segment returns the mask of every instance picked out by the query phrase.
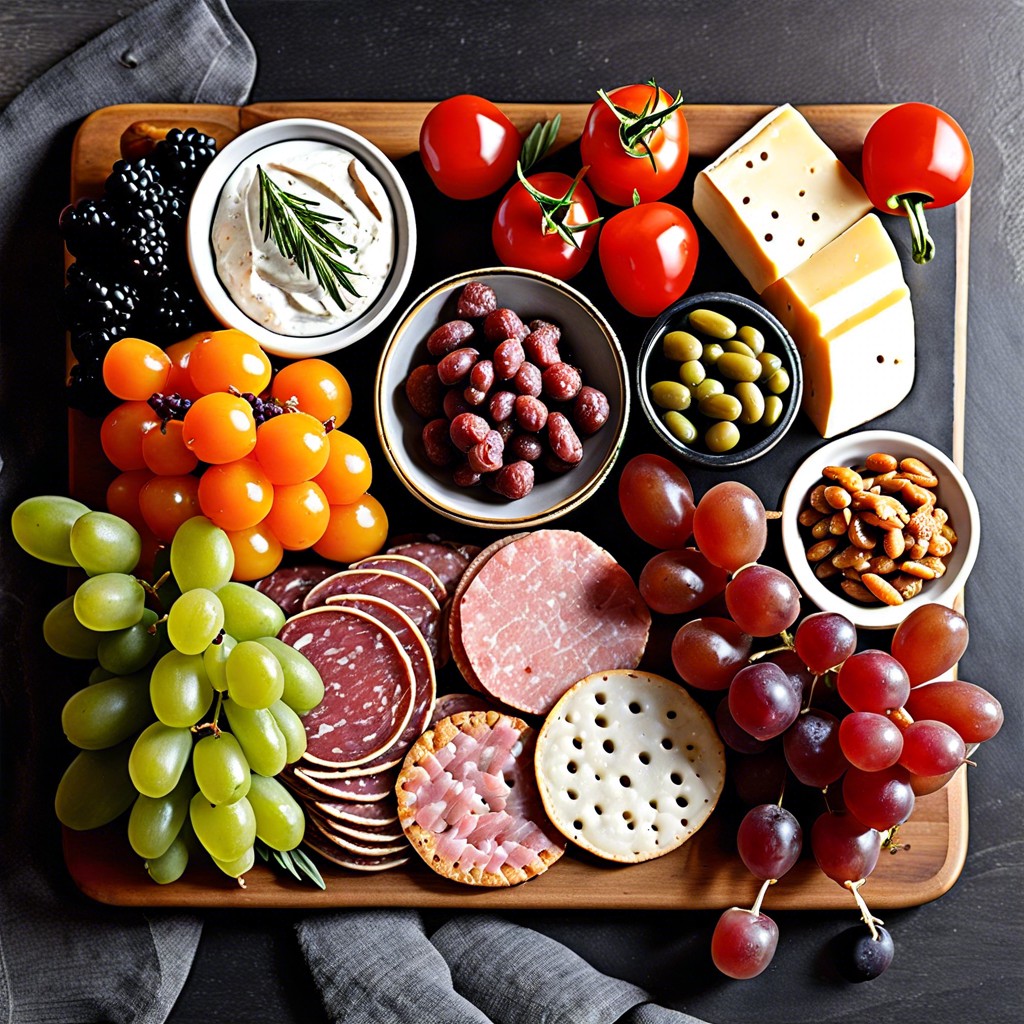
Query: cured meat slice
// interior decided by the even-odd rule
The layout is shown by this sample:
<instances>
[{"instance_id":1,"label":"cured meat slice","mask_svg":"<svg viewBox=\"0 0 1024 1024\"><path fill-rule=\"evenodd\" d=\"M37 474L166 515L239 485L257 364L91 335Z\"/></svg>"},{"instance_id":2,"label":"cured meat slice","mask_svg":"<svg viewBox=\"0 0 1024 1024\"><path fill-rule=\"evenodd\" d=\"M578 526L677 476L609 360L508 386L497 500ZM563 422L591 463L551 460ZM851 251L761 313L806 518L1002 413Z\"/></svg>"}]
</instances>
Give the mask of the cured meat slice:
<instances>
[{"instance_id":1,"label":"cured meat slice","mask_svg":"<svg viewBox=\"0 0 1024 1024\"><path fill-rule=\"evenodd\" d=\"M483 696L478 694L462 693L450 693L437 698L429 725L431 729L442 719L464 711L478 711L497 710L492 703Z\"/></svg>"},{"instance_id":2,"label":"cured meat slice","mask_svg":"<svg viewBox=\"0 0 1024 1024\"><path fill-rule=\"evenodd\" d=\"M373 872L391 869L406 864L410 858L410 854L406 852L376 856L361 856L349 853L333 843L317 829L309 829L304 838L304 844L326 860L339 866L358 871Z\"/></svg>"},{"instance_id":3,"label":"cured meat slice","mask_svg":"<svg viewBox=\"0 0 1024 1024\"><path fill-rule=\"evenodd\" d=\"M482 688L501 702L527 713L546 714L563 693L582 677L604 670L636 668L644 652L652 618L632 578L607 552L581 533L562 530L541 530L516 538L493 552L480 567L464 589L452 619L453 636L457 631L460 654Z\"/></svg>"},{"instance_id":4,"label":"cured meat slice","mask_svg":"<svg viewBox=\"0 0 1024 1024\"><path fill-rule=\"evenodd\" d=\"M380 569L404 575L426 587L440 604L448 598L448 589L438 576L425 563L408 555L390 553L374 555L350 564L349 569Z\"/></svg>"},{"instance_id":5,"label":"cured meat slice","mask_svg":"<svg viewBox=\"0 0 1024 1024\"><path fill-rule=\"evenodd\" d=\"M386 801L356 805L348 801L329 800L323 798L309 803L310 809L324 816L354 826L385 827L397 823L397 805Z\"/></svg>"},{"instance_id":6,"label":"cured meat slice","mask_svg":"<svg viewBox=\"0 0 1024 1024\"><path fill-rule=\"evenodd\" d=\"M391 769L367 775L328 780L322 780L309 776L301 767L287 766L279 777L303 801L334 800L351 803L357 806L386 800L393 795L397 772Z\"/></svg>"},{"instance_id":7,"label":"cured meat slice","mask_svg":"<svg viewBox=\"0 0 1024 1024\"><path fill-rule=\"evenodd\" d=\"M326 690L322 702L302 719L307 733L307 747L302 759L331 768L346 768L365 764L389 748L402 733L410 718L414 702L416 682L412 664L396 635L379 621L357 610L342 608L324 608L300 613L285 622L278 637L302 653L318 669Z\"/></svg>"},{"instance_id":8,"label":"cured meat slice","mask_svg":"<svg viewBox=\"0 0 1024 1024\"><path fill-rule=\"evenodd\" d=\"M423 636L433 657L437 658L439 646L440 605L428 589L405 576L383 570L365 569L349 569L332 575L313 588L305 598L304 607L308 609L326 606L332 596L355 594L381 598L396 606L412 620Z\"/></svg>"},{"instance_id":9,"label":"cured meat slice","mask_svg":"<svg viewBox=\"0 0 1024 1024\"><path fill-rule=\"evenodd\" d=\"M351 823L318 812L313 805L307 805L307 813L332 834L337 834L351 843L372 848L375 854L386 852L376 848L382 846L392 846L397 843L400 849L407 845L403 831L397 820L388 824L368 825Z\"/></svg>"},{"instance_id":10,"label":"cured meat slice","mask_svg":"<svg viewBox=\"0 0 1024 1024\"><path fill-rule=\"evenodd\" d=\"M406 758L396 788L400 821L414 849L435 872L464 884L497 887L517 884L543 872L563 854L566 843L546 818L540 800L533 768L535 733L523 720L494 711L470 711L443 719L413 746Z\"/></svg>"},{"instance_id":11,"label":"cured meat slice","mask_svg":"<svg viewBox=\"0 0 1024 1024\"><path fill-rule=\"evenodd\" d=\"M335 567L319 564L310 564L298 566L280 568L255 583L255 589L277 603L287 617L301 611L303 601L307 593L316 585L336 571Z\"/></svg>"},{"instance_id":12,"label":"cured meat slice","mask_svg":"<svg viewBox=\"0 0 1024 1024\"><path fill-rule=\"evenodd\" d=\"M377 857L402 853L409 848L404 834L399 835L397 842L361 842L354 838L337 831L327 822L315 815L311 815L310 819L313 825L326 839L346 853L361 856Z\"/></svg>"},{"instance_id":13,"label":"cured meat slice","mask_svg":"<svg viewBox=\"0 0 1024 1024\"><path fill-rule=\"evenodd\" d=\"M418 560L429 567L442 582L450 594L454 589L471 560L460 550L444 544L426 541L400 545L389 549L389 553L405 555Z\"/></svg>"}]
</instances>

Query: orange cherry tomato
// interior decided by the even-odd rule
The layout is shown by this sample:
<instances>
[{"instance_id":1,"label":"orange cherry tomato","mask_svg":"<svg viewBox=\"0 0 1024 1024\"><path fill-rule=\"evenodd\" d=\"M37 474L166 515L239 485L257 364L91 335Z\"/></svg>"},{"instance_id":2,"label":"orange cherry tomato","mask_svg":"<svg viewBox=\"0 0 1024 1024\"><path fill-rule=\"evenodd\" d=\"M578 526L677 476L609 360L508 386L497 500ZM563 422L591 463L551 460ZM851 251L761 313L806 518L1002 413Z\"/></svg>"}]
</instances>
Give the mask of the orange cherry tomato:
<instances>
[{"instance_id":1,"label":"orange cherry tomato","mask_svg":"<svg viewBox=\"0 0 1024 1024\"><path fill-rule=\"evenodd\" d=\"M142 487L139 494L140 511L147 526L161 541L171 542L179 526L188 519L201 514L198 496L199 481L195 476L187 475L172 476L155 476Z\"/></svg>"},{"instance_id":2,"label":"orange cherry tomato","mask_svg":"<svg viewBox=\"0 0 1024 1024\"><path fill-rule=\"evenodd\" d=\"M274 490L273 504L265 520L266 525L280 541L286 550L306 550L320 540L327 528L330 515L329 504L323 491L315 482L308 481L297 484L277 486Z\"/></svg>"},{"instance_id":3,"label":"orange cherry tomato","mask_svg":"<svg viewBox=\"0 0 1024 1024\"><path fill-rule=\"evenodd\" d=\"M252 459L241 459L233 462L208 467L199 480L198 497L203 514L218 526L227 531L242 530L254 526L265 518L273 505L274 489L270 481L259 465Z\"/></svg>"},{"instance_id":4,"label":"orange cherry tomato","mask_svg":"<svg viewBox=\"0 0 1024 1024\"><path fill-rule=\"evenodd\" d=\"M205 334L200 333L168 346L165 351L171 362L170 371L165 386L165 394L176 394L193 401L202 394L193 384L189 370L191 354Z\"/></svg>"},{"instance_id":5,"label":"orange cherry tomato","mask_svg":"<svg viewBox=\"0 0 1024 1024\"><path fill-rule=\"evenodd\" d=\"M324 470L329 456L329 445L323 423L303 411L276 415L261 424L257 432L254 454L273 484L293 484L312 479Z\"/></svg>"},{"instance_id":6,"label":"orange cherry tomato","mask_svg":"<svg viewBox=\"0 0 1024 1024\"><path fill-rule=\"evenodd\" d=\"M369 494L365 494L355 502L347 505L331 505L329 522L323 537L312 547L316 553L329 560L341 562L352 562L378 552L385 542L388 531L388 519L383 506Z\"/></svg>"},{"instance_id":7,"label":"orange cherry tomato","mask_svg":"<svg viewBox=\"0 0 1024 1024\"><path fill-rule=\"evenodd\" d=\"M346 379L336 367L322 359L308 358L288 364L279 371L273 381L271 391L275 399L282 404L293 403L302 411L325 423L333 418L333 427L340 427L349 417L352 405L351 389Z\"/></svg>"},{"instance_id":8,"label":"orange cherry tomato","mask_svg":"<svg viewBox=\"0 0 1024 1024\"><path fill-rule=\"evenodd\" d=\"M107 511L127 521L140 532L144 531L149 532L139 506L139 495L143 486L155 477L153 472L146 468L122 472L108 486L106 493L106 505Z\"/></svg>"},{"instance_id":9,"label":"orange cherry tomato","mask_svg":"<svg viewBox=\"0 0 1024 1024\"><path fill-rule=\"evenodd\" d=\"M201 396L191 406L184 416L184 442L201 461L213 464L223 464L243 458L254 450L257 438L256 426L251 405L241 397L224 392L217 392Z\"/></svg>"},{"instance_id":10,"label":"orange cherry tomato","mask_svg":"<svg viewBox=\"0 0 1024 1024\"><path fill-rule=\"evenodd\" d=\"M366 449L358 439L340 430L332 430L327 436L330 451L327 463L322 472L315 477L315 481L322 489L330 504L349 504L355 501L369 489L372 481L372 465Z\"/></svg>"},{"instance_id":11,"label":"orange cherry tomato","mask_svg":"<svg viewBox=\"0 0 1024 1024\"><path fill-rule=\"evenodd\" d=\"M146 433L160 426L161 421L146 401L134 400L121 403L104 418L100 431L101 446L107 459L120 470L125 471L144 469L146 465L142 452L142 439Z\"/></svg>"},{"instance_id":12,"label":"orange cherry tomato","mask_svg":"<svg viewBox=\"0 0 1024 1024\"><path fill-rule=\"evenodd\" d=\"M194 385L203 395L235 388L238 392L260 394L270 382L272 370L269 359L254 339L237 330L227 329L207 333L201 336L189 359L189 372Z\"/></svg>"},{"instance_id":13,"label":"orange cherry tomato","mask_svg":"<svg viewBox=\"0 0 1024 1024\"><path fill-rule=\"evenodd\" d=\"M274 571L280 564L283 557L283 547L264 522L245 529L236 531L225 531L235 554L234 569L232 575L232 580L246 582L260 579Z\"/></svg>"},{"instance_id":14,"label":"orange cherry tomato","mask_svg":"<svg viewBox=\"0 0 1024 1024\"><path fill-rule=\"evenodd\" d=\"M113 395L124 400L146 400L153 394L164 390L172 362L163 350L150 342L137 338L125 337L115 342L108 350L103 360L102 369L104 384Z\"/></svg>"},{"instance_id":15,"label":"orange cherry tomato","mask_svg":"<svg viewBox=\"0 0 1024 1024\"><path fill-rule=\"evenodd\" d=\"M154 473L162 475L181 475L190 473L196 468L198 461L197 457L185 444L183 436L184 425L182 420L169 420L158 428L148 431L144 436L142 442L142 454L147 467Z\"/></svg>"}]
</instances>

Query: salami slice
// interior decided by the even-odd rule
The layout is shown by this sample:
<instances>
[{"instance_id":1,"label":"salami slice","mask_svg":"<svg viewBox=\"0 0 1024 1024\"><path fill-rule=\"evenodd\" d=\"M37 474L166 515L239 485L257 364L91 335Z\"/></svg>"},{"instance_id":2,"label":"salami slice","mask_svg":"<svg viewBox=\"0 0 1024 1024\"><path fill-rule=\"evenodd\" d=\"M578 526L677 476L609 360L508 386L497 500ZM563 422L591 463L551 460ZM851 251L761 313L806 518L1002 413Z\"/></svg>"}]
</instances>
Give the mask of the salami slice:
<instances>
[{"instance_id":1,"label":"salami slice","mask_svg":"<svg viewBox=\"0 0 1024 1024\"><path fill-rule=\"evenodd\" d=\"M350 564L349 569L380 569L404 575L426 587L432 593L440 605L448 598L448 589L434 571L421 561L408 555L388 553L375 555Z\"/></svg>"},{"instance_id":2,"label":"salami slice","mask_svg":"<svg viewBox=\"0 0 1024 1024\"><path fill-rule=\"evenodd\" d=\"M385 825L371 825L353 824L318 812L313 805L307 805L307 811L316 823L331 834L335 834L355 845L367 847L376 855L390 851L382 850L378 847L396 846L401 850L406 844L405 835L397 820Z\"/></svg>"},{"instance_id":3,"label":"salami slice","mask_svg":"<svg viewBox=\"0 0 1024 1024\"><path fill-rule=\"evenodd\" d=\"M358 841L335 830L332 826L315 815L311 815L310 819L314 827L330 842L341 849L344 853L360 856L377 857L402 853L409 848L403 833L397 842L364 843Z\"/></svg>"},{"instance_id":4,"label":"salami slice","mask_svg":"<svg viewBox=\"0 0 1024 1024\"><path fill-rule=\"evenodd\" d=\"M397 822L397 805L386 801L356 805L348 801L332 801L325 798L313 801L309 805L310 810L337 821L356 827L385 827L394 826Z\"/></svg>"},{"instance_id":5,"label":"salami slice","mask_svg":"<svg viewBox=\"0 0 1024 1024\"><path fill-rule=\"evenodd\" d=\"M405 729L413 710L416 682L412 664L396 635L379 621L355 609L325 608L300 613L285 622L278 637L302 653L318 670L326 688L323 701L303 718L308 744L302 759L331 768L346 768L365 764L390 747Z\"/></svg>"},{"instance_id":6,"label":"salami slice","mask_svg":"<svg viewBox=\"0 0 1024 1024\"><path fill-rule=\"evenodd\" d=\"M319 564L311 564L299 566L279 568L255 584L255 589L275 602L288 617L301 610L303 601L306 595L313 587L336 571L335 567Z\"/></svg>"},{"instance_id":7,"label":"salami slice","mask_svg":"<svg viewBox=\"0 0 1024 1024\"><path fill-rule=\"evenodd\" d=\"M361 856L349 853L333 843L317 829L308 829L303 843L326 860L336 865L356 871L373 872L391 869L406 864L410 858L410 854L406 852L376 856Z\"/></svg>"},{"instance_id":8,"label":"salami slice","mask_svg":"<svg viewBox=\"0 0 1024 1024\"><path fill-rule=\"evenodd\" d=\"M450 627L467 666L483 689L503 703L527 713L545 714L576 681L597 671L636 668L644 652L652 618L633 580L610 554L581 533L563 530L541 530L518 537L495 550L478 569L461 594Z\"/></svg>"},{"instance_id":9,"label":"salami slice","mask_svg":"<svg viewBox=\"0 0 1024 1024\"><path fill-rule=\"evenodd\" d=\"M442 720L416 743L407 756L396 789L401 824L418 855L437 873L464 884L496 887L515 885L543 872L563 854L566 843L544 815L532 766L536 733L521 719L491 711L464 712Z\"/></svg>"},{"instance_id":10,"label":"salami slice","mask_svg":"<svg viewBox=\"0 0 1024 1024\"><path fill-rule=\"evenodd\" d=\"M462 551L444 544L424 541L422 542L405 544L389 549L390 553L405 555L420 561L431 569L451 594L470 561Z\"/></svg>"},{"instance_id":11,"label":"salami slice","mask_svg":"<svg viewBox=\"0 0 1024 1024\"><path fill-rule=\"evenodd\" d=\"M309 776L301 767L287 766L279 778L303 801L334 800L360 805L384 801L392 797L397 773L393 769L367 775L343 778L335 780L322 780Z\"/></svg>"}]
</instances>

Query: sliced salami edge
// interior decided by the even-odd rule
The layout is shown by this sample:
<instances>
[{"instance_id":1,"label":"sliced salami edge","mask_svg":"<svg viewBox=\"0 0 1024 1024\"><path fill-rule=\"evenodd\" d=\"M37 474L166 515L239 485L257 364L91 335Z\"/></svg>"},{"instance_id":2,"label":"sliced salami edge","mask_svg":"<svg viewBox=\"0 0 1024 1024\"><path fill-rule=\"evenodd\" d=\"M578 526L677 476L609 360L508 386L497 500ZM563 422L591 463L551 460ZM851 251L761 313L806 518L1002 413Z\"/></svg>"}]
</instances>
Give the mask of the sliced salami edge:
<instances>
[{"instance_id":1,"label":"sliced salami edge","mask_svg":"<svg viewBox=\"0 0 1024 1024\"><path fill-rule=\"evenodd\" d=\"M303 769L291 766L279 777L303 800L324 798L356 804L375 803L393 795L394 783L398 774L390 769L381 771L372 776L361 777L367 782L377 776L381 776L381 782L375 784L373 789L359 789L345 783L353 784L360 780L349 777L337 780L338 785L331 785L329 782L309 777Z\"/></svg>"},{"instance_id":2,"label":"sliced salami edge","mask_svg":"<svg viewBox=\"0 0 1024 1024\"><path fill-rule=\"evenodd\" d=\"M305 837L304 844L317 854L335 865L356 871L369 872L383 871L402 866L410 860L410 854L406 853L391 855L364 857L348 854L317 831Z\"/></svg>"},{"instance_id":3,"label":"sliced salami edge","mask_svg":"<svg viewBox=\"0 0 1024 1024\"><path fill-rule=\"evenodd\" d=\"M370 556L350 564L348 569L368 569L390 571L407 576L411 579L426 586L433 593L439 604L444 602L449 595L448 588L436 573L424 562L414 557L405 554L389 552Z\"/></svg>"},{"instance_id":4,"label":"sliced salami edge","mask_svg":"<svg viewBox=\"0 0 1024 1024\"><path fill-rule=\"evenodd\" d=\"M313 824L327 840L350 854L367 857L378 857L401 853L408 848L408 844L403 834L402 842L389 845L385 844L363 845L352 841L334 831L314 815L310 815Z\"/></svg>"}]
</instances>

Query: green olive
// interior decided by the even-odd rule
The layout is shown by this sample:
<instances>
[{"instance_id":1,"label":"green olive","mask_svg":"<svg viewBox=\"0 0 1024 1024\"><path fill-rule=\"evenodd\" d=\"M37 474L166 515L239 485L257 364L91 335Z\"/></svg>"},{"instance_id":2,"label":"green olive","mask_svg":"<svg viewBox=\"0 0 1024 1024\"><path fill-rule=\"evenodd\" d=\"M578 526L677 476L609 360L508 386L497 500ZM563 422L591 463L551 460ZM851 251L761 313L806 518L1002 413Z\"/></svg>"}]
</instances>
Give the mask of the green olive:
<instances>
[{"instance_id":1,"label":"green olive","mask_svg":"<svg viewBox=\"0 0 1024 1024\"><path fill-rule=\"evenodd\" d=\"M762 419L763 424L770 427L775 425L781 416L783 409L783 404L781 398L774 394L770 394L764 398L764 413Z\"/></svg>"},{"instance_id":2,"label":"green olive","mask_svg":"<svg viewBox=\"0 0 1024 1024\"><path fill-rule=\"evenodd\" d=\"M706 376L706 371L702 363L697 359L693 359L681 364L679 371L679 377L683 384L691 388L693 388L702 382Z\"/></svg>"},{"instance_id":3,"label":"green olive","mask_svg":"<svg viewBox=\"0 0 1024 1024\"><path fill-rule=\"evenodd\" d=\"M739 422L746 425L751 425L760 421L765 412L765 399L760 389L753 382L739 382L734 389L734 393L742 406L742 411L739 417Z\"/></svg>"},{"instance_id":4,"label":"green olive","mask_svg":"<svg viewBox=\"0 0 1024 1024\"><path fill-rule=\"evenodd\" d=\"M660 381L651 386L651 396L656 405L669 410L686 410L691 405L691 394L688 388L680 383L672 381Z\"/></svg>"},{"instance_id":5,"label":"green olive","mask_svg":"<svg viewBox=\"0 0 1024 1024\"><path fill-rule=\"evenodd\" d=\"M701 358L702 345L701 341L693 335L684 331L673 331L666 334L663 339L663 353L666 358L679 363Z\"/></svg>"},{"instance_id":6,"label":"green olive","mask_svg":"<svg viewBox=\"0 0 1024 1024\"><path fill-rule=\"evenodd\" d=\"M738 339L748 345L756 358L764 351L765 342L763 334L754 327L744 326L737 333Z\"/></svg>"},{"instance_id":7,"label":"green olive","mask_svg":"<svg viewBox=\"0 0 1024 1024\"><path fill-rule=\"evenodd\" d=\"M699 383L695 388L691 389L692 397L699 402L712 395L724 393L725 389L723 384L718 380L711 378L707 378Z\"/></svg>"},{"instance_id":8,"label":"green olive","mask_svg":"<svg viewBox=\"0 0 1024 1024\"><path fill-rule=\"evenodd\" d=\"M776 395L780 395L786 391L789 387L791 382L788 371L784 367L780 367L765 381L765 385L769 391Z\"/></svg>"},{"instance_id":9,"label":"green olive","mask_svg":"<svg viewBox=\"0 0 1024 1024\"><path fill-rule=\"evenodd\" d=\"M723 347L725 352L740 354L752 359L756 359L757 353L749 346L741 340L737 339L732 339L725 342Z\"/></svg>"},{"instance_id":10,"label":"green olive","mask_svg":"<svg viewBox=\"0 0 1024 1024\"><path fill-rule=\"evenodd\" d=\"M681 442L685 444L691 444L697 439L697 430L693 423L680 412L670 411L664 415L664 421L670 432Z\"/></svg>"},{"instance_id":11,"label":"green olive","mask_svg":"<svg viewBox=\"0 0 1024 1024\"><path fill-rule=\"evenodd\" d=\"M709 450L715 453L720 453L728 451L735 447L740 439L740 432L733 422L722 421L715 424L707 430L704 437L705 443Z\"/></svg>"},{"instance_id":12,"label":"green olive","mask_svg":"<svg viewBox=\"0 0 1024 1024\"><path fill-rule=\"evenodd\" d=\"M718 420L735 421L740 415L743 408L739 399L732 395L723 393L709 396L700 402L698 408L701 414L710 418Z\"/></svg>"},{"instance_id":13,"label":"green olive","mask_svg":"<svg viewBox=\"0 0 1024 1024\"><path fill-rule=\"evenodd\" d=\"M723 345L717 342L710 342L703 345L702 361L708 366L714 366L724 351Z\"/></svg>"},{"instance_id":14,"label":"green olive","mask_svg":"<svg viewBox=\"0 0 1024 1024\"><path fill-rule=\"evenodd\" d=\"M709 309L702 308L691 311L688 316L689 323L691 327L715 338L725 340L734 337L736 333L736 326L734 322L724 315Z\"/></svg>"},{"instance_id":15,"label":"green olive","mask_svg":"<svg viewBox=\"0 0 1024 1024\"><path fill-rule=\"evenodd\" d=\"M732 380L750 382L757 381L762 373L762 367L759 361L755 358L731 352L725 352L717 362L716 369L721 375Z\"/></svg>"},{"instance_id":16,"label":"green olive","mask_svg":"<svg viewBox=\"0 0 1024 1024\"><path fill-rule=\"evenodd\" d=\"M778 356L768 352L762 352L757 357L763 368L765 378L769 377L773 373L782 365L781 360Z\"/></svg>"}]
</instances>

